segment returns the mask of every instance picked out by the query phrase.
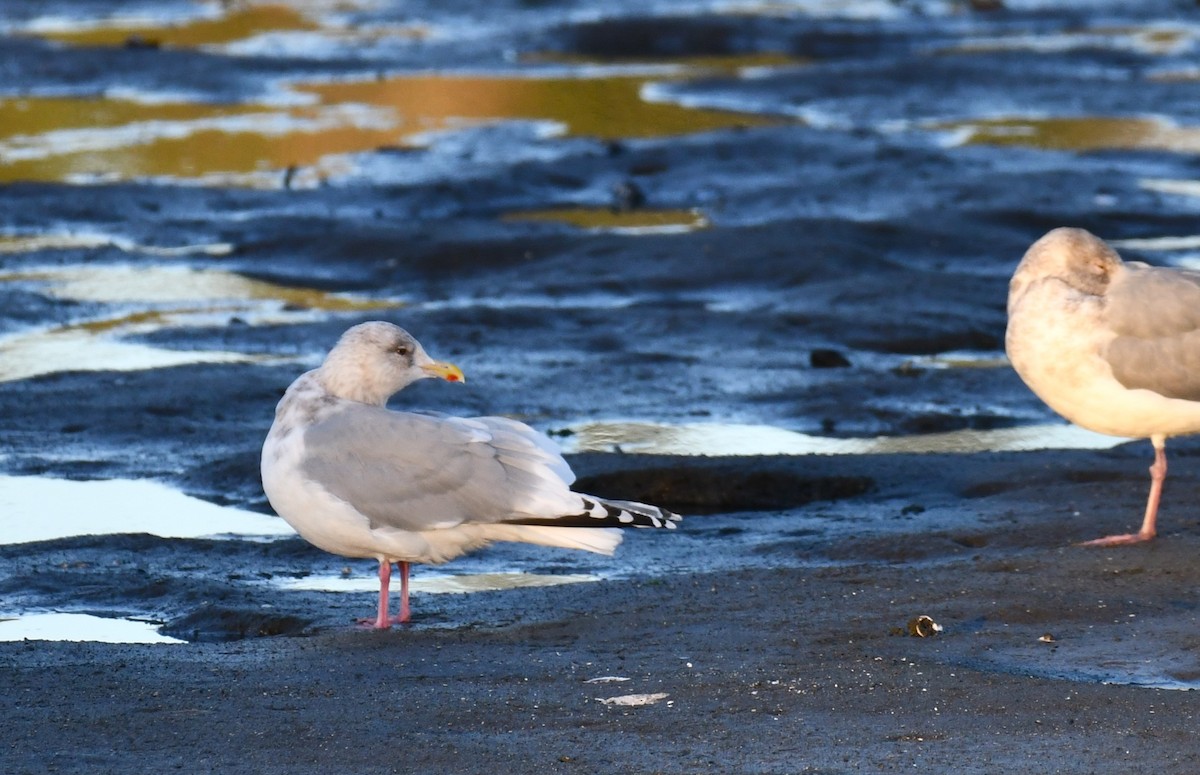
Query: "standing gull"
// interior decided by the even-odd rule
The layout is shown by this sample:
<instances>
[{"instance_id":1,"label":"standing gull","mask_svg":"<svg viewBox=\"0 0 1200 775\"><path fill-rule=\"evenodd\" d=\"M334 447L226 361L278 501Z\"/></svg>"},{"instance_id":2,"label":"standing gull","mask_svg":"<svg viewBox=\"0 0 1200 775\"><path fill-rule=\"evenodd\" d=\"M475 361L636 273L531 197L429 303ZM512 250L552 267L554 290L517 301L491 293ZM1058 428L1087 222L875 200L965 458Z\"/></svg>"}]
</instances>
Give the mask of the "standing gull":
<instances>
[{"instance_id":1,"label":"standing gull","mask_svg":"<svg viewBox=\"0 0 1200 775\"><path fill-rule=\"evenodd\" d=\"M623 538L617 527L674 528L680 516L656 507L633 502L606 500L573 492L569 486L575 477L551 441L525 424L501 417L467 418L393 411L384 406L390 396L416 380L433 377L461 383L464 374L454 365L433 360L410 334L389 322L369 322L347 329L320 367L295 379L281 400L262 451L261 470L264 489L273 508L306 540L334 555L378 559L380 590L377 618L363 621L381 629L409 620L408 585L409 563L441 563L495 541L515 541L611 554ZM387 616L391 563L397 562L401 576L401 609L397 618Z\"/></svg>"},{"instance_id":2,"label":"standing gull","mask_svg":"<svg viewBox=\"0 0 1200 775\"><path fill-rule=\"evenodd\" d=\"M1102 547L1150 540L1156 535L1156 517L1167 468L1165 445L1166 437L1200 432L1200 273L1123 261L1108 244L1083 229L1057 228L1031 245L1012 278L1008 300L1007 353L1016 371L1037 396L1071 422L1103 434L1152 440L1156 460L1150 468L1151 485L1142 527L1137 533L1108 536L1084 544Z\"/></svg>"}]
</instances>

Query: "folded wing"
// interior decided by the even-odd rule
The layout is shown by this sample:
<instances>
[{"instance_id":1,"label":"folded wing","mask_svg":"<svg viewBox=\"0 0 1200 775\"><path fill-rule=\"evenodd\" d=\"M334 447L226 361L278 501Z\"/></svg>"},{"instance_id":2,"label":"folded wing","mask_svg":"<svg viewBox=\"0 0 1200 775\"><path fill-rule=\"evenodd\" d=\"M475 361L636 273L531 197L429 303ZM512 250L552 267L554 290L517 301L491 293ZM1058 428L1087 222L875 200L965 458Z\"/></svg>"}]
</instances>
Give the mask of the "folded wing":
<instances>
[{"instance_id":1,"label":"folded wing","mask_svg":"<svg viewBox=\"0 0 1200 775\"><path fill-rule=\"evenodd\" d=\"M373 528L387 527L415 531L454 527L463 523L536 522L586 511L585 499L568 488L574 476L551 441L528 426L502 418L455 418L396 412L373 406L353 405L332 414L305 430L304 474L368 518Z\"/></svg>"},{"instance_id":2,"label":"folded wing","mask_svg":"<svg viewBox=\"0 0 1200 775\"><path fill-rule=\"evenodd\" d=\"M1117 335L1104 349L1103 356L1112 368L1115 378L1124 386L1131 389L1144 388L1170 398L1200 401L1200 273L1151 267L1138 263L1128 263L1119 278L1114 281L1105 298L1104 321Z\"/></svg>"}]
</instances>

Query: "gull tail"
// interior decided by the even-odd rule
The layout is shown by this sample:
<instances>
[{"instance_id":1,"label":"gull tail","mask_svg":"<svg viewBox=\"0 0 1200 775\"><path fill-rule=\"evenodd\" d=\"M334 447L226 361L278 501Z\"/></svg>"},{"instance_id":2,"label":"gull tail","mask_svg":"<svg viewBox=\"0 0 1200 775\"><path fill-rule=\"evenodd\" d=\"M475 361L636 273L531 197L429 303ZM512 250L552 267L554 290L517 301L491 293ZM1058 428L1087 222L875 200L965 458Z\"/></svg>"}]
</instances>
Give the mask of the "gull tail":
<instances>
[{"instance_id":1,"label":"gull tail","mask_svg":"<svg viewBox=\"0 0 1200 775\"><path fill-rule=\"evenodd\" d=\"M553 517L534 517L505 521L510 524L566 528L649 528L674 529L681 520L681 516L665 509L639 502L602 499L591 495L578 494L582 505L580 511Z\"/></svg>"}]
</instances>

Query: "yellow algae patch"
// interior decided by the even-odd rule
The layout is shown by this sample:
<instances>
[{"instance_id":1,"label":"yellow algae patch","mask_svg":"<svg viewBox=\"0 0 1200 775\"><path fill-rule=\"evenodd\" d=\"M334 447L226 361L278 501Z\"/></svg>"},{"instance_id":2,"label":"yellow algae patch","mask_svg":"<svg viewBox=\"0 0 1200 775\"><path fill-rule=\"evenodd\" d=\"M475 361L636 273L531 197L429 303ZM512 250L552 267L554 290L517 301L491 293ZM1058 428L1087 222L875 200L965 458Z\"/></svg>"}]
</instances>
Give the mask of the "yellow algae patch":
<instances>
[{"instance_id":1,"label":"yellow algae patch","mask_svg":"<svg viewBox=\"0 0 1200 775\"><path fill-rule=\"evenodd\" d=\"M698 210L658 210L642 209L627 211L618 211L606 208L577 207L516 212L505 215L502 219L507 222L558 222L589 230L633 234L666 233L691 231L708 227L710 221Z\"/></svg>"},{"instance_id":2,"label":"yellow algae patch","mask_svg":"<svg viewBox=\"0 0 1200 775\"><path fill-rule=\"evenodd\" d=\"M411 139L416 134L470 124L510 120L539 120L557 123L567 135L609 139L661 137L729 128L780 124L783 120L775 117L716 110L697 109L671 103L646 102L640 94L651 78L645 75L561 76L518 76L443 74L403 75L379 80L300 85L297 90L316 94L323 103L342 102L389 108L400 118L399 131Z\"/></svg>"},{"instance_id":3,"label":"yellow algae patch","mask_svg":"<svg viewBox=\"0 0 1200 775\"><path fill-rule=\"evenodd\" d=\"M100 21L74 21L68 26L60 22L37 22L25 33L75 46L112 47L128 45L159 46L174 48L214 48L229 47L261 35L293 32L316 33L325 38L351 43L359 41L376 41L390 38L416 40L429 37L431 31L426 25L374 25L363 27L343 26L327 14L345 10L355 4L349 2L319 3L241 3L222 3L223 14L196 17L169 24L148 16L119 17Z\"/></svg>"},{"instance_id":4,"label":"yellow algae patch","mask_svg":"<svg viewBox=\"0 0 1200 775\"><path fill-rule=\"evenodd\" d=\"M1161 119L1109 117L1034 118L1016 117L925 124L925 128L958 133L958 144L981 145L1020 146L1051 150L1086 151L1112 149L1139 150L1161 150L1185 153L1200 152L1200 129L1175 126Z\"/></svg>"},{"instance_id":5,"label":"yellow algae patch","mask_svg":"<svg viewBox=\"0 0 1200 775\"><path fill-rule=\"evenodd\" d=\"M318 30L320 26L292 7L280 4L231 6L226 13L216 17L202 17L164 26L160 21L138 18L118 19L82 28L46 30L36 33L41 37L79 46L120 46L135 40L150 44L184 48L227 44L266 33L280 31L309 31Z\"/></svg>"},{"instance_id":6,"label":"yellow algae patch","mask_svg":"<svg viewBox=\"0 0 1200 775\"><path fill-rule=\"evenodd\" d=\"M51 131L111 128L136 126L140 122L191 122L204 119L250 116L264 112L263 106L180 102L141 102L116 98L40 97L14 97L0 100L0 140L9 141L4 149L7 158L36 156L36 144L32 142L12 143L12 138L27 138ZM136 144L137 136L125 139L125 144ZM63 135L61 139L69 141L72 135Z\"/></svg>"},{"instance_id":7,"label":"yellow algae patch","mask_svg":"<svg viewBox=\"0 0 1200 775\"><path fill-rule=\"evenodd\" d=\"M606 140L670 136L723 129L781 124L791 119L721 110L709 110L644 99L643 90L654 78L649 74L514 75L476 75L427 73L364 81L296 84L294 90L317 104L287 106L148 102L116 98L27 97L0 99L0 183L176 178L228 185L278 187L284 185L284 170L316 168L318 175L336 173L332 159L391 146L420 147L423 134L478 124L514 120L551 122L560 133Z\"/></svg>"},{"instance_id":8,"label":"yellow algae patch","mask_svg":"<svg viewBox=\"0 0 1200 775\"><path fill-rule=\"evenodd\" d=\"M80 178L117 179L169 177L202 178L212 175L243 176L318 164L326 155L362 151L398 140L391 117L344 106L305 106L284 108L261 105L222 105L191 103L149 103L113 98L52 98L32 97L0 100L0 182L29 181L67 181Z\"/></svg>"}]
</instances>

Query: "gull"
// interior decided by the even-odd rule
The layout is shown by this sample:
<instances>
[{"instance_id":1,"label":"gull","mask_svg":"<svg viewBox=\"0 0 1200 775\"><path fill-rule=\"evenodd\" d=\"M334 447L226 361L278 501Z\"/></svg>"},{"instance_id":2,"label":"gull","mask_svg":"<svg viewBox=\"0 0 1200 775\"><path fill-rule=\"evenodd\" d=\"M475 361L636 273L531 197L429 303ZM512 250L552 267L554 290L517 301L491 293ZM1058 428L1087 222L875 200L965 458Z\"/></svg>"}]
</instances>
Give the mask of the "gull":
<instances>
[{"instance_id":1,"label":"gull","mask_svg":"<svg viewBox=\"0 0 1200 775\"><path fill-rule=\"evenodd\" d=\"M634 502L604 499L571 491L574 475L552 441L527 425L504 417L462 417L388 410L388 398L411 383L428 377L463 383L463 373L457 366L432 359L417 340L397 325L375 321L348 328L318 368L303 374L290 385L279 403L262 451L261 472L264 490L274 510L307 541L335 555L378 560L380 587L377 616L361 622L379 628L409 621L408 580L410 563L442 563L495 541L514 541L612 554L622 539L622 527L674 528L681 517L662 508ZM387 616L391 564L397 562L401 578L401 605L398 617Z\"/></svg>"},{"instance_id":2,"label":"gull","mask_svg":"<svg viewBox=\"0 0 1200 775\"><path fill-rule=\"evenodd\" d=\"M1200 432L1200 273L1124 261L1109 245L1089 232L1078 228L1055 228L1029 247L1010 282L1006 351L1017 373L1039 398L1070 422L1100 433L1131 438L1149 438L1156 452L1143 524L1138 532L1098 538L1083 545L1104 546L1130 544L1151 540L1156 534L1156 518L1167 469L1165 442L1168 437Z\"/></svg>"}]
</instances>

